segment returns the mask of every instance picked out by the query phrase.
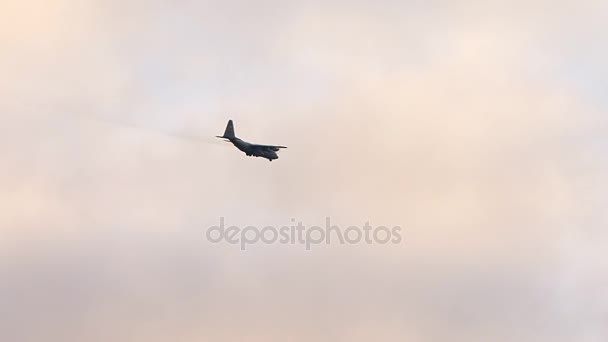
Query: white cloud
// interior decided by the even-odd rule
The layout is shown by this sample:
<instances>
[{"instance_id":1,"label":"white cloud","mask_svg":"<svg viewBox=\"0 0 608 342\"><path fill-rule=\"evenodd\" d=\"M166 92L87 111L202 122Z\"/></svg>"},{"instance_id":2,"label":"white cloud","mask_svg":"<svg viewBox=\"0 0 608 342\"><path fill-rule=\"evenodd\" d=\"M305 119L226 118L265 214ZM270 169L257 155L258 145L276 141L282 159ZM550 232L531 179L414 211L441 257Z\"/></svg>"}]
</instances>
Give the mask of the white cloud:
<instances>
[{"instance_id":1,"label":"white cloud","mask_svg":"<svg viewBox=\"0 0 608 342\"><path fill-rule=\"evenodd\" d=\"M606 309L600 285L605 282L602 260L605 243L605 161L601 129L606 116L581 88L565 80L556 51L576 52L578 39L598 36L602 3L590 1L581 4L453 2L441 5L387 2L382 6L366 2L321 4L273 3L150 3L46 2L33 12L11 0L5 12L14 17L0 29L0 43L5 51L0 87L7 96L0 99L0 188L2 250L0 297L11 299L1 315L9 340L158 340L243 339L247 334L258 339L369 339L535 341L601 340L606 334L599 322ZM231 246L205 243L203 230L223 216L236 224L283 224L293 217L311 224L322 223L327 215L341 224L396 224L405 226L403 246L320 246L313 251L260 245L245 253ZM221 132L228 117L235 119L238 134L250 140L290 146L275 163L246 159L230 147L175 139L174 134L213 136ZM106 121L130 122L149 129L110 124Z\"/></svg>"}]
</instances>

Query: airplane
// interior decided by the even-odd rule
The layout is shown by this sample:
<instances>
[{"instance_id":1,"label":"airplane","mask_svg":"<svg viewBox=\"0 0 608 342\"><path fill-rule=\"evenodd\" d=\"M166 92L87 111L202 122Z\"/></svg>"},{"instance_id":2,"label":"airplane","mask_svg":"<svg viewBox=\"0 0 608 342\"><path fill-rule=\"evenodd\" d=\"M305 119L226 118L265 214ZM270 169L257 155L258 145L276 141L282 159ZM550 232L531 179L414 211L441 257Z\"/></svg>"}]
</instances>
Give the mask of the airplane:
<instances>
[{"instance_id":1,"label":"airplane","mask_svg":"<svg viewBox=\"0 0 608 342\"><path fill-rule=\"evenodd\" d=\"M216 136L217 138L226 139L225 141L230 142L237 148L248 156L262 157L267 159L271 162L275 159L279 158L276 152L283 148L288 148L284 146L263 145L255 144L246 142L236 137L234 129L233 121L229 120L224 133L223 136Z\"/></svg>"}]
</instances>

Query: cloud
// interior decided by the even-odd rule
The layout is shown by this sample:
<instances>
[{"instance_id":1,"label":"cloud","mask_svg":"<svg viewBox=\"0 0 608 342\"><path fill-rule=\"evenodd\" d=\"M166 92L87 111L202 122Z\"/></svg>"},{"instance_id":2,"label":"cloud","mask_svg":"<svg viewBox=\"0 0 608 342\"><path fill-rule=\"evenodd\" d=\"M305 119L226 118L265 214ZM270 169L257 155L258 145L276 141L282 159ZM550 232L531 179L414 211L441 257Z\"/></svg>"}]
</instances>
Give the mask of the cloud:
<instances>
[{"instance_id":1,"label":"cloud","mask_svg":"<svg viewBox=\"0 0 608 342\"><path fill-rule=\"evenodd\" d=\"M579 39L598 36L600 2L587 1L573 9L569 4L480 2L416 4L388 1L381 6L364 1L301 4L293 2L219 3L64 2L40 3L35 12L8 0L4 14L14 17L1 28L0 40L7 63L2 63L0 134L1 237L0 294L7 304L0 312L7 340L115 340L366 339L540 341L601 340L607 333L600 323L607 306L600 285L605 282L605 197L604 109L580 83L568 82L572 72L555 51L579 57ZM339 225L383 224L404 226L404 244L396 246L319 246L309 253L298 247L256 245L244 253L230 245L213 245L204 240L204 228L218 223L220 215L236 225L281 225L294 218L310 225L323 223L327 215ZM174 135L219 135L229 117L235 120L237 134L250 141L289 145L276 163L247 159L230 147L178 140Z\"/></svg>"}]
</instances>

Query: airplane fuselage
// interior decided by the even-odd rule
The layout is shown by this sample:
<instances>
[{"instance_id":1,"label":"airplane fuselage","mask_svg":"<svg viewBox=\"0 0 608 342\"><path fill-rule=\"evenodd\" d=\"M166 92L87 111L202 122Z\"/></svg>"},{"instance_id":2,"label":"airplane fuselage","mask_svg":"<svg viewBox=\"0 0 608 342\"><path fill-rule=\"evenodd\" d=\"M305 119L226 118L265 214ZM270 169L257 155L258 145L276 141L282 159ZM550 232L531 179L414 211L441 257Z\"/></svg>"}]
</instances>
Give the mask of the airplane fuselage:
<instances>
[{"instance_id":1,"label":"airplane fuselage","mask_svg":"<svg viewBox=\"0 0 608 342\"><path fill-rule=\"evenodd\" d=\"M261 149L255 147L256 145L246 142L240 139L235 137L236 138L228 138L229 141L238 149L243 152L248 156L262 157L267 159L271 161L278 158L277 152Z\"/></svg>"}]
</instances>

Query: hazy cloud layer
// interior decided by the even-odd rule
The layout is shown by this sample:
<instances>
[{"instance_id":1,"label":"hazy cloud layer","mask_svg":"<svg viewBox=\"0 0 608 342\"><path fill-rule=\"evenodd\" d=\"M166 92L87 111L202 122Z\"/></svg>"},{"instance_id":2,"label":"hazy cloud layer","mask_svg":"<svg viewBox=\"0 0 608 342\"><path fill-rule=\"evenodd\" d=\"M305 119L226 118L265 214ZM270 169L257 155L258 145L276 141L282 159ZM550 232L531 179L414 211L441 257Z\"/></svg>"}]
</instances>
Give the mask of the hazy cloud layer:
<instances>
[{"instance_id":1,"label":"hazy cloud layer","mask_svg":"<svg viewBox=\"0 0 608 342\"><path fill-rule=\"evenodd\" d=\"M607 107L603 92L607 78L606 3L601 1L461 2L346 1L322 2L263 1L202 2L188 1L4 1L0 6L0 113L0 258L0 339L10 341L324 340L491 341L604 341L607 337L608 294L606 149ZM399 245L315 246L308 252L302 246L256 245L242 253L237 246L205 242L205 230L224 216L231 225L289 225L292 217L308 225L323 224L327 215L338 225L401 225L405 242ZM277 162L248 158L215 139L229 118L235 119L237 135L256 142L288 145Z\"/></svg>"}]
</instances>

